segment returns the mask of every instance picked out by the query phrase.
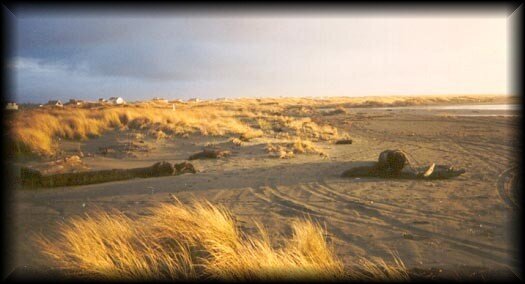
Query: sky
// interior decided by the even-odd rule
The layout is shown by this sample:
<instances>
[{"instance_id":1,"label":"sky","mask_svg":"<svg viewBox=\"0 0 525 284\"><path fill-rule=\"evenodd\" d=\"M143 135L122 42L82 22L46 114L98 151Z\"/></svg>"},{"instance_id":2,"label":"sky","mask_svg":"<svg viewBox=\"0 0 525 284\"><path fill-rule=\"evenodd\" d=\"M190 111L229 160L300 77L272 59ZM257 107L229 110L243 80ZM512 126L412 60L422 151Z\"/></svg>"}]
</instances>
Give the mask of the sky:
<instances>
[{"instance_id":1,"label":"sky","mask_svg":"<svg viewBox=\"0 0 525 284\"><path fill-rule=\"evenodd\" d=\"M46 102L52 99L67 100L71 98L94 100L103 97L120 96L129 101L148 99L156 96L172 99L236 97L412 95L463 94L509 94L509 41L507 14L501 12L487 13L430 13L370 12L364 13L354 12L295 14L234 13L208 14L131 13L127 14L66 12L44 11L16 12L13 42L14 50L8 61L8 69L14 80L11 95L17 102Z\"/></svg>"}]
</instances>

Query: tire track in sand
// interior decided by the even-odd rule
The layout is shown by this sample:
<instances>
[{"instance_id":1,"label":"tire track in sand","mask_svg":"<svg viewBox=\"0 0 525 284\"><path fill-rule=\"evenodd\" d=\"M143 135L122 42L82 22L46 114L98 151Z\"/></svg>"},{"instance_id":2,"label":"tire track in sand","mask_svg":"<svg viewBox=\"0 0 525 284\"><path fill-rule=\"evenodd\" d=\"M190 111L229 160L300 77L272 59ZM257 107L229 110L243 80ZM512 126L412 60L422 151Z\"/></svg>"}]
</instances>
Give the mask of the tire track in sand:
<instances>
[{"instance_id":1,"label":"tire track in sand","mask_svg":"<svg viewBox=\"0 0 525 284\"><path fill-rule=\"evenodd\" d=\"M325 225L329 227L329 233L332 234L335 239L346 244L349 242L362 248L365 247L370 247L370 243L360 236L344 232L337 226L333 225L330 221L335 221L349 225L362 224L363 222L358 221L354 222L336 217L332 216L328 217L313 210L311 206L305 207L304 204L298 203L291 199L284 198L274 194L276 190L270 187L261 187L260 190L264 192L260 194L257 189L250 188L251 193L258 198L265 201L271 205L275 204L285 209L294 211L300 213L306 218L313 216L320 220L322 220ZM369 225L368 223L363 225ZM374 247L373 249L378 249ZM268 196L264 193L268 194Z\"/></svg>"},{"instance_id":2,"label":"tire track in sand","mask_svg":"<svg viewBox=\"0 0 525 284\"><path fill-rule=\"evenodd\" d=\"M515 254L515 251L508 249L498 247L488 244L458 238L438 232L433 232L404 223L392 217L383 215L380 211L376 210L375 209L373 218L378 218L387 224L390 229L395 228L401 229L403 231L409 231L413 233L427 238L436 238L444 241L456 248L475 255L491 260L497 260L500 262L506 262L502 257L493 253L511 254ZM516 260L512 259L511 263L517 263ZM371 212L366 210L362 213Z\"/></svg>"},{"instance_id":3,"label":"tire track in sand","mask_svg":"<svg viewBox=\"0 0 525 284\"><path fill-rule=\"evenodd\" d=\"M517 168L519 167L515 166L507 169L502 172L498 177L496 184L496 188L499 196L501 200L505 203L508 208L515 209L519 209L519 205L512 195L513 190L519 190L516 184L513 184L518 181L513 179L520 178L516 176Z\"/></svg>"},{"instance_id":4,"label":"tire track in sand","mask_svg":"<svg viewBox=\"0 0 525 284\"><path fill-rule=\"evenodd\" d=\"M359 197L340 192L334 188L328 185L322 178L319 182L315 183L316 186L328 196L329 195L336 196L342 199L341 202L347 202L356 203L364 207L372 209L377 209L386 212L419 218L429 218L441 220L447 220L460 223L469 222L477 225L481 224L500 229L502 226L497 224L481 221L475 221L467 219L458 218L431 211L407 208L379 201L374 201L374 206L369 205L361 201Z\"/></svg>"},{"instance_id":5,"label":"tire track in sand","mask_svg":"<svg viewBox=\"0 0 525 284\"><path fill-rule=\"evenodd\" d=\"M301 213L305 215L309 215L325 219L333 220L342 223L350 225L356 224L371 225L378 225L376 224L354 218L347 218L342 217L340 213L329 209L316 206L291 198L280 193L274 188L270 186L266 186L261 188L264 194L258 193L255 189L251 189L253 194L257 197L271 204L276 204L286 209L289 209Z\"/></svg>"},{"instance_id":6,"label":"tire track in sand","mask_svg":"<svg viewBox=\"0 0 525 284\"><path fill-rule=\"evenodd\" d=\"M375 218L384 224L376 222L370 222L346 215L342 215L338 212L324 207L307 203L293 198L283 193L273 184L272 185L261 188L268 196L263 197L267 202L285 207L292 210L308 214L329 220L336 221L350 225L353 224L362 224L370 226L374 226L388 230L399 229L404 232L409 231L414 234L427 238L436 238L446 242L458 249L485 259L495 261L502 263L508 261L500 255L494 253L500 253L505 254L512 253L512 251L487 244L472 241L458 238L437 232L432 232L402 222L396 219L382 214L376 210L366 210L362 212L373 212L373 216L366 216L366 220ZM510 262L517 263L513 258ZM257 195L254 189L253 193Z\"/></svg>"}]
</instances>

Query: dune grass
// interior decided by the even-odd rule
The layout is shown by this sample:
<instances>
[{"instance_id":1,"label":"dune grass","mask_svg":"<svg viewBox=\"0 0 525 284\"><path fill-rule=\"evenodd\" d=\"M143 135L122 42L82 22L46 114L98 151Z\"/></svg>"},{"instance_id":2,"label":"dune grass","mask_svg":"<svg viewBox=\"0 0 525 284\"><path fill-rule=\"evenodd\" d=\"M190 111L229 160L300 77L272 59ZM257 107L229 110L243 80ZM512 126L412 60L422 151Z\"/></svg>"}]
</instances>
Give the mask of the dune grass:
<instances>
[{"instance_id":1,"label":"dune grass","mask_svg":"<svg viewBox=\"0 0 525 284\"><path fill-rule=\"evenodd\" d=\"M318 154L324 157L328 156L326 153L309 140L304 140L299 138L294 141L290 143L285 143L281 145L267 144L266 149L271 157L277 157L283 159L289 159L295 157L296 154Z\"/></svg>"},{"instance_id":2,"label":"dune grass","mask_svg":"<svg viewBox=\"0 0 525 284\"><path fill-rule=\"evenodd\" d=\"M111 280L166 280L189 279L244 280L326 280L351 279L394 280L407 279L406 270L400 261L390 266L380 259L360 261L356 267L346 270L325 237L326 233L320 225L310 220L295 220L291 223L292 235L287 238L281 235L279 239L271 239L265 229L259 224L255 224L258 229L256 233L248 234L240 229L234 216L223 207L214 205L206 201L185 205L174 198L174 202L161 205L151 209L151 215L134 220L117 211L106 213L98 211L83 217L73 217L61 225L56 239L37 234L35 238L42 251L52 262L58 268L72 276Z\"/></svg>"},{"instance_id":3,"label":"dune grass","mask_svg":"<svg viewBox=\"0 0 525 284\"><path fill-rule=\"evenodd\" d=\"M9 123L9 135L12 151L18 153L35 153L41 155L53 155L56 151L58 146L57 139L71 139L82 140L102 135L105 131L116 130L125 131L129 129L143 131L158 140L195 133L218 136L237 134L241 141L248 141L266 135L271 135L272 129L262 129L258 123L262 119L267 119L271 123L284 127L288 127L292 136L329 139L327 135L337 133L337 129L327 126L320 126L309 120L298 120L280 115L269 114L268 110L262 109L239 108L233 109L219 105L203 105L187 106L183 105L174 110L167 107L158 107L153 104L139 103L133 105L117 106L102 106L81 108L77 107L27 109L14 114Z\"/></svg>"},{"instance_id":4,"label":"dune grass","mask_svg":"<svg viewBox=\"0 0 525 284\"><path fill-rule=\"evenodd\" d=\"M151 135L159 139L167 138L171 135L179 135L197 132L206 135L224 135L228 133L240 134L253 132L253 129L230 114L218 109L208 110L178 109L174 111L170 109L157 108L146 105L123 107L108 107L93 109L72 108L56 109L33 109L19 112L11 121L10 134L14 151L19 152L34 152L45 155L53 154L56 149L56 139L84 139L99 136L105 132L114 129L119 129L123 130L130 129L149 130Z\"/></svg>"},{"instance_id":5,"label":"dune grass","mask_svg":"<svg viewBox=\"0 0 525 284\"><path fill-rule=\"evenodd\" d=\"M175 111L170 104L163 104L148 102L142 102L120 106L89 104L83 107L69 106L62 108L41 108L20 110L9 117L9 131L10 151L17 153L35 153L41 155L52 155L57 151L57 139L85 139L102 135L106 131L117 129L123 130L132 129L148 131L151 136L160 139L172 138L178 136L185 137L193 133L221 136L226 135L236 135L241 141L246 142L252 139L265 136L287 139L300 139L314 141L332 141L339 136L337 128L327 125L319 125L315 117L321 114L318 108L337 108L332 112L341 113L355 107L379 107L433 104L515 102L512 98L501 96L431 96L409 97L344 97L322 98L289 98L239 99L228 101L208 101L190 104L178 103Z\"/></svg>"}]
</instances>

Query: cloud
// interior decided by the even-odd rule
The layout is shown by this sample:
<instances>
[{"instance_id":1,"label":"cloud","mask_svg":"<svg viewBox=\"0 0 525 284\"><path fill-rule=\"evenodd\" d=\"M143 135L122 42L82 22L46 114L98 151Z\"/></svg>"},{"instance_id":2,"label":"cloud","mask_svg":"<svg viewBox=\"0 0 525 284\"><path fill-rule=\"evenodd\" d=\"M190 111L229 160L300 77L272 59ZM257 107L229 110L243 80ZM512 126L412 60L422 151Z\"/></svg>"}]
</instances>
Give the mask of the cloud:
<instances>
[{"instance_id":1,"label":"cloud","mask_svg":"<svg viewBox=\"0 0 525 284\"><path fill-rule=\"evenodd\" d=\"M391 17L261 17L196 17L98 16L33 14L18 17L15 62L11 69L17 78L17 96L26 99L84 96L95 98L108 95L122 95L136 99L165 94L183 97L201 96L205 97L283 95L340 95L487 92L506 92L506 22L504 17L399 18Z\"/></svg>"}]
</instances>

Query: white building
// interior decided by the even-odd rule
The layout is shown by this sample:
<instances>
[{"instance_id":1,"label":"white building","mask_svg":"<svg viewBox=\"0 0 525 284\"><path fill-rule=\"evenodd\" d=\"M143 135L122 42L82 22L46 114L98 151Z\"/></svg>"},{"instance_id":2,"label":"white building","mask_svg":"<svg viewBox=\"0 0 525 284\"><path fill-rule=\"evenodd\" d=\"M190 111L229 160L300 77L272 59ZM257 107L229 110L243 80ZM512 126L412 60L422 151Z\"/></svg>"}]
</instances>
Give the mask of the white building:
<instances>
[{"instance_id":1,"label":"white building","mask_svg":"<svg viewBox=\"0 0 525 284\"><path fill-rule=\"evenodd\" d=\"M125 102L122 97L110 97L108 100L108 102L112 104L116 104L121 105L119 104L124 104Z\"/></svg>"},{"instance_id":2,"label":"white building","mask_svg":"<svg viewBox=\"0 0 525 284\"><path fill-rule=\"evenodd\" d=\"M59 100L49 100L47 104L47 105L59 107L63 107L63 103Z\"/></svg>"},{"instance_id":3,"label":"white building","mask_svg":"<svg viewBox=\"0 0 525 284\"><path fill-rule=\"evenodd\" d=\"M13 102L9 102L9 104L8 102L5 108L7 110L18 110L18 106L17 104Z\"/></svg>"},{"instance_id":4,"label":"white building","mask_svg":"<svg viewBox=\"0 0 525 284\"><path fill-rule=\"evenodd\" d=\"M196 98L192 98L187 101L189 102L200 102L200 99Z\"/></svg>"}]
</instances>

